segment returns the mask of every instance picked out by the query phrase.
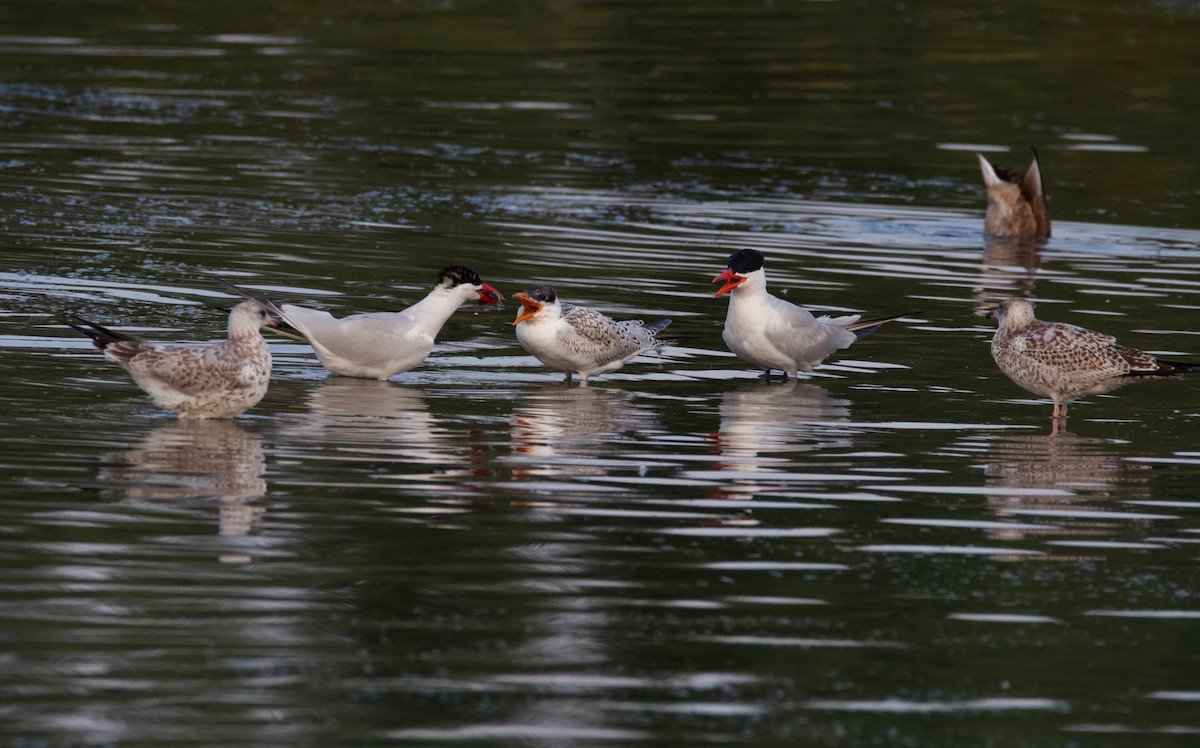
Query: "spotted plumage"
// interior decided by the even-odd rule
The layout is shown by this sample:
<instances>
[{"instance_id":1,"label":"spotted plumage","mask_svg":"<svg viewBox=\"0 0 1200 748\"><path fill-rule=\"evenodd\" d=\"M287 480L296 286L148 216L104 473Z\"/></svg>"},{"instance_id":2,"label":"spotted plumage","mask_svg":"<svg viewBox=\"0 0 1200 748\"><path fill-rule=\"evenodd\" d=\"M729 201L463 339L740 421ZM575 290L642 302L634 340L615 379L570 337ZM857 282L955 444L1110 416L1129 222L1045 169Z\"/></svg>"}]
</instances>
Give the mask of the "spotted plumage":
<instances>
[{"instance_id":1,"label":"spotted plumage","mask_svg":"<svg viewBox=\"0 0 1200 748\"><path fill-rule=\"evenodd\" d=\"M1139 378L1172 375L1200 369L1200 363L1165 361L1143 351L1118 344L1114 337L1070 324L1039 321L1036 317L1032 303L1024 298L1009 298L988 315L998 319L999 324L991 343L991 353L1000 370L1019 386L1034 394L1052 398L1054 420L1066 419L1068 401L1081 396L1106 392Z\"/></svg>"},{"instance_id":2,"label":"spotted plumage","mask_svg":"<svg viewBox=\"0 0 1200 748\"><path fill-rule=\"evenodd\" d=\"M1034 150L1031 164L1024 174L1002 167L992 165L982 154L976 154L982 173L988 200L985 222L985 235L990 237L1026 240L1044 239L1050 236L1051 231L1037 152Z\"/></svg>"},{"instance_id":3,"label":"spotted plumage","mask_svg":"<svg viewBox=\"0 0 1200 748\"><path fill-rule=\"evenodd\" d=\"M512 296L522 303L522 309L514 321L518 342L529 352L549 367L566 373L568 382L575 373L584 384L593 375L614 371L642 352L669 344L656 336L672 322L666 318L648 326L640 320L617 321L594 310L561 302L554 289L548 286L536 285Z\"/></svg>"},{"instance_id":4,"label":"spotted plumage","mask_svg":"<svg viewBox=\"0 0 1200 748\"><path fill-rule=\"evenodd\" d=\"M219 342L194 344L161 344L148 342L78 318L63 321L69 326L92 339L93 343L110 360L122 366L158 405L183 417L200 418L231 418L257 404L267 392L271 367L271 355L259 329L276 323L266 308L254 301L246 301L235 307L230 313L227 339Z\"/></svg>"}]
</instances>

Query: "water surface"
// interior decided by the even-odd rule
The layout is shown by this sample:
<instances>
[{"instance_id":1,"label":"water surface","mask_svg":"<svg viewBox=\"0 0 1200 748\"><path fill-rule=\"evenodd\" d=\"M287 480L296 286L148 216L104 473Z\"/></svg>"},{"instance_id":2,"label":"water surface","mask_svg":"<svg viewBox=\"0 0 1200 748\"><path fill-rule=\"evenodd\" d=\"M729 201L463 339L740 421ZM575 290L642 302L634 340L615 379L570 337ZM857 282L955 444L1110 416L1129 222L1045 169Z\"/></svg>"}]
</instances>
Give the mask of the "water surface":
<instances>
[{"instance_id":1,"label":"water surface","mask_svg":"<svg viewBox=\"0 0 1200 748\"><path fill-rule=\"evenodd\" d=\"M2 409L0 626L4 738L12 744L285 745L338 742L411 745L1187 745L1199 730L1194 653L1200 399L1191 380L1144 383L1074 404L1066 433L1050 433L1049 405L1005 380L989 360L987 307L1010 294L1036 297L1042 317L1085 324L1157 353L1200 359L1191 313L1200 308L1193 89L1197 16L1187 4L1050 4L1032 11L958 3L925 10L892 4L390 3L189 6L162 0L138 8L57 1L0 9L0 164ZM213 339L225 328L217 275L336 312L396 309L420 299L446 262L466 263L507 295L537 281L616 317L672 318L681 342L584 387L569 387L517 347L508 310L464 308L450 321L426 366L381 383L328 376L306 346L274 340L275 376L265 401L233 423L186 423L157 411L130 379L56 319L67 311L157 340ZM834 357L801 383L764 382L720 341L725 305L710 282L739 247L764 251L773 290L817 311L886 314L921 310ZM984 242L976 150L1016 167L1040 150L1056 233L1043 247Z\"/></svg>"}]
</instances>

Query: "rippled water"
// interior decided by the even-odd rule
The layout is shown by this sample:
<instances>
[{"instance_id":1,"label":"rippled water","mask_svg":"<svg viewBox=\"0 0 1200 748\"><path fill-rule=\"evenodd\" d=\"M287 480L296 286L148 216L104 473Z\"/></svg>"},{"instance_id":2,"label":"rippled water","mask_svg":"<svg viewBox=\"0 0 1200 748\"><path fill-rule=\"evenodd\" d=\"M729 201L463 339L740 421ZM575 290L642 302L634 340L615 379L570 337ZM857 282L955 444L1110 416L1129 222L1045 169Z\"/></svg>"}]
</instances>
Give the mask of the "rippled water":
<instances>
[{"instance_id":1,"label":"rippled water","mask_svg":"<svg viewBox=\"0 0 1200 748\"><path fill-rule=\"evenodd\" d=\"M2 408L0 590L0 736L13 745L101 744L718 745L1188 745L1200 730L1195 657L1200 397L1193 379L1143 383L1074 404L1066 433L1050 433L1050 405L1007 382L990 361L985 307L1009 295L1034 295L1043 317L1090 325L1150 351L1198 359L1195 156L1187 108L1197 17L1180 4L1111 12L1064 3L1026 19L1004 9L725 5L682 11L672 5L307 4L258 24L162 1L131 17L111 7L64 3L3 12L0 167ZM56 319L66 310L158 340L212 339L225 327L217 275L337 312L395 309L418 300L449 261L466 263L507 295L536 280L614 316L672 317L680 343L582 387L568 387L515 344L511 309L460 309L425 367L380 383L327 376L306 346L274 340L275 374L265 401L235 422L191 423L160 413L123 373ZM719 339L726 301L710 296L731 247L763 250L773 291L818 310L913 314L834 357L803 382L764 382ZM1031 140L1042 152L1056 235L1042 248L984 242L975 149L1019 165ZM1093 108L1089 60L1130 106ZM1133 55L1156 84L1108 70ZM997 118L1001 92L1023 105ZM1047 89L1015 85L1037 72ZM1124 47L1101 41L1119 27Z\"/></svg>"}]
</instances>

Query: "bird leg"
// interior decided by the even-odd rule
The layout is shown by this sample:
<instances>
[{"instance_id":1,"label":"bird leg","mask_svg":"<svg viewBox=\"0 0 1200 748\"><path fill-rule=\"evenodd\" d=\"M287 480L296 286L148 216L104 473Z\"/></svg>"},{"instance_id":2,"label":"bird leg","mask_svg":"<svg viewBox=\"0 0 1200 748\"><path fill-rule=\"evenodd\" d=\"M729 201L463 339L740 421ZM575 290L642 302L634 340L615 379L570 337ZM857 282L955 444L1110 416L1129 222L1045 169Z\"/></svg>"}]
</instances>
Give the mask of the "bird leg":
<instances>
[{"instance_id":1,"label":"bird leg","mask_svg":"<svg viewBox=\"0 0 1200 748\"><path fill-rule=\"evenodd\" d=\"M1067 403L1056 398L1053 401L1053 407L1052 420L1057 421L1065 421L1067 412Z\"/></svg>"}]
</instances>

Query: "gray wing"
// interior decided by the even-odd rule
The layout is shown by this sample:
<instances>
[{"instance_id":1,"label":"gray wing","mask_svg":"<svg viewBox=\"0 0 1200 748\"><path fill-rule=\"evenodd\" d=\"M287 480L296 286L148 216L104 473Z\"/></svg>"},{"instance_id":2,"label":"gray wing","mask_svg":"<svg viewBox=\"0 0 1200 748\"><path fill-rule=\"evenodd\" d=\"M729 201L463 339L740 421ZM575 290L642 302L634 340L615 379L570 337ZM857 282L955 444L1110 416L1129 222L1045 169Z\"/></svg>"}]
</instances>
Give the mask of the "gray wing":
<instances>
[{"instance_id":1,"label":"gray wing","mask_svg":"<svg viewBox=\"0 0 1200 748\"><path fill-rule=\"evenodd\" d=\"M569 323L570 332L565 334L561 342L566 346L586 355L599 364L628 359L647 349L660 345L651 331L644 326L641 320L629 320L618 322L596 311L587 308L564 305L562 318Z\"/></svg>"}]
</instances>

